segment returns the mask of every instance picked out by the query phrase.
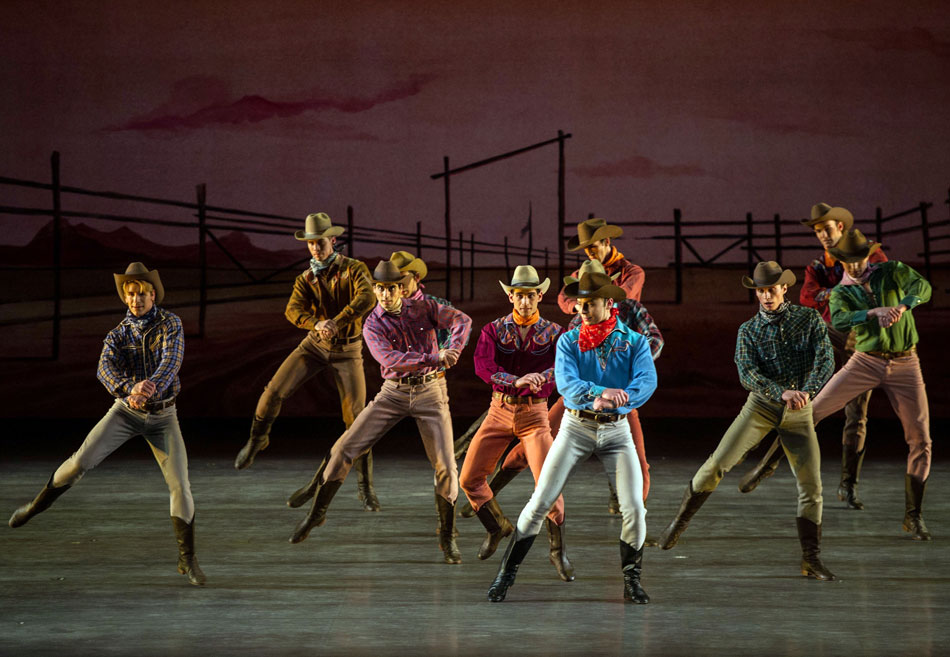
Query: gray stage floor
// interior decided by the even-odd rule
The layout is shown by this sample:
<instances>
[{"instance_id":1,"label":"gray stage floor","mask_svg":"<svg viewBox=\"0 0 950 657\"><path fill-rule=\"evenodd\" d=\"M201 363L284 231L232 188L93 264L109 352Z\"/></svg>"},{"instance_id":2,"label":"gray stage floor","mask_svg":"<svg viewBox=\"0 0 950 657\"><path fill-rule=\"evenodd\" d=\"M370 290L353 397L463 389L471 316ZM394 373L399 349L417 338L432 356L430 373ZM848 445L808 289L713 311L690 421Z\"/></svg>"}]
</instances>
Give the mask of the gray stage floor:
<instances>
[{"instance_id":1,"label":"gray stage floor","mask_svg":"<svg viewBox=\"0 0 950 657\"><path fill-rule=\"evenodd\" d=\"M193 459L190 474L197 503L198 555L210 582L204 589L192 587L175 571L176 553L163 481L153 461L109 459L44 513L19 530L0 530L0 654L180 655L387 654L470 655L600 654L937 655L950 653L950 470L935 465L924 512L935 541L914 543L899 529L903 511L903 463L897 459L867 464L861 488L867 511L848 511L835 497L837 465L827 458L823 559L842 581L824 584L799 576L794 481L785 469L752 494L742 495L735 489L738 473L731 473L697 516L676 549L647 549L642 582L653 600L648 606L623 604L618 550L619 520L606 514L606 483L596 460L581 466L567 486L567 547L578 571L575 583L561 583L547 559L546 540L537 540L504 604L490 604L484 598L501 555L481 563L474 555L484 534L477 519L459 520L463 565L443 565L434 532L437 523L428 464L419 458L377 456L377 487L384 510L375 515L360 511L351 477L337 496L326 524L297 547L285 541L304 511L287 509L284 497L309 477L311 462L268 458L266 452L250 471L236 473L227 457ZM649 533L656 535L670 518L698 461L656 460L648 516ZM57 463L33 460L0 464L0 506L5 514L34 495ZM530 493L530 478L524 475L499 496L507 515L515 517Z\"/></svg>"}]
</instances>

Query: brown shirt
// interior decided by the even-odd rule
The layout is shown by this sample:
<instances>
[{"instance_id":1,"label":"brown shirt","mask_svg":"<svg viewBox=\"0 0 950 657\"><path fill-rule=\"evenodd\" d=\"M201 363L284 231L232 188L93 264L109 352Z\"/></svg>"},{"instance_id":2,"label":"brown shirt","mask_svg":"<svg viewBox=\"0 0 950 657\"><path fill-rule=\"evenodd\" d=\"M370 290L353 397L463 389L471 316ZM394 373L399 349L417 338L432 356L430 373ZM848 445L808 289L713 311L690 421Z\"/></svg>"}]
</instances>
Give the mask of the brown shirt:
<instances>
[{"instance_id":1,"label":"brown shirt","mask_svg":"<svg viewBox=\"0 0 950 657\"><path fill-rule=\"evenodd\" d=\"M377 304L367 266L363 262L338 254L333 263L316 278L309 268L295 279L293 291L285 311L286 318L297 327L313 331L316 324L322 320L333 319L338 328L336 339L348 339L361 336L363 317ZM318 335L311 333L311 338L319 339Z\"/></svg>"}]
</instances>

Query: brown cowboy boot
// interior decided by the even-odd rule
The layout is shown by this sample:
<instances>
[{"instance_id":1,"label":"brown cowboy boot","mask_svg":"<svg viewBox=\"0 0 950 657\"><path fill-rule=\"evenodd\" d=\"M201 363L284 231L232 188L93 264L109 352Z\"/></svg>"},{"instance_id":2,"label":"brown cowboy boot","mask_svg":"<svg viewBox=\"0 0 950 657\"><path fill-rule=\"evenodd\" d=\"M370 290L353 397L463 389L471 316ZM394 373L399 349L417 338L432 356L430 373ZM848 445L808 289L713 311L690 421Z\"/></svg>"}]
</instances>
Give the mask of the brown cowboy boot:
<instances>
[{"instance_id":1,"label":"brown cowboy boot","mask_svg":"<svg viewBox=\"0 0 950 657\"><path fill-rule=\"evenodd\" d=\"M512 470L499 468L488 483L494 497L499 492L519 474L522 470ZM460 508L459 515L465 518L474 517L476 514L470 503L468 501Z\"/></svg>"},{"instance_id":2,"label":"brown cowboy boot","mask_svg":"<svg viewBox=\"0 0 950 657\"><path fill-rule=\"evenodd\" d=\"M932 537L927 528L922 517L922 504L927 480L920 480L909 474L905 474L905 515L902 525L903 531L912 533L913 540L920 541L931 541Z\"/></svg>"},{"instance_id":3,"label":"brown cowboy boot","mask_svg":"<svg viewBox=\"0 0 950 657\"><path fill-rule=\"evenodd\" d=\"M177 572L187 575L190 585L202 586L208 581L198 563L194 547L194 516L190 524L176 516L172 516L171 519L175 533L179 552Z\"/></svg>"},{"instance_id":4,"label":"brown cowboy boot","mask_svg":"<svg viewBox=\"0 0 950 657\"><path fill-rule=\"evenodd\" d=\"M313 528L323 525L326 520L326 513L330 503L342 484L342 481L329 481L319 485L310 509L307 515L297 526L288 542L296 544L306 540Z\"/></svg>"},{"instance_id":5,"label":"brown cowboy boot","mask_svg":"<svg viewBox=\"0 0 950 657\"><path fill-rule=\"evenodd\" d=\"M848 507L858 510L864 510L864 505L857 493L860 472L867 447L859 452L854 450L854 445L843 445L842 458L842 468L841 479L837 493L839 500L846 501Z\"/></svg>"},{"instance_id":6,"label":"brown cowboy boot","mask_svg":"<svg viewBox=\"0 0 950 657\"><path fill-rule=\"evenodd\" d=\"M820 560L821 525L802 517L797 517L796 521L802 552L801 571L803 576L817 579L821 581L836 581L836 576L827 569Z\"/></svg>"},{"instance_id":7,"label":"brown cowboy boot","mask_svg":"<svg viewBox=\"0 0 950 657\"><path fill-rule=\"evenodd\" d=\"M440 523L439 543L444 555L444 561L448 564L461 564L461 556L455 538L455 504L450 502L437 493L435 494Z\"/></svg>"},{"instance_id":8,"label":"brown cowboy boot","mask_svg":"<svg viewBox=\"0 0 950 657\"><path fill-rule=\"evenodd\" d=\"M276 418L267 418L261 419L256 417L253 420L249 439L239 452L235 460L234 465L235 469L241 470L250 466L254 461L255 456L269 445L269 432L273 423Z\"/></svg>"},{"instance_id":9,"label":"brown cowboy boot","mask_svg":"<svg viewBox=\"0 0 950 657\"><path fill-rule=\"evenodd\" d=\"M362 503L364 511L371 512L377 512L381 510L380 504L373 487L373 464L372 451L370 449L362 455L356 458L353 462L353 466L357 473L357 484L358 498Z\"/></svg>"},{"instance_id":10,"label":"brown cowboy boot","mask_svg":"<svg viewBox=\"0 0 950 657\"><path fill-rule=\"evenodd\" d=\"M622 568L624 579L624 600L639 604L648 604L650 599L642 587L640 581L642 566L643 547L637 549L621 539L620 546Z\"/></svg>"},{"instance_id":11,"label":"brown cowboy boot","mask_svg":"<svg viewBox=\"0 0 950 657\"><path fill-rule=\"evenodd\" d=\"M686 529L692 517L699 509L713 491L695 493L692 489L691 480L684 494L679 510L674 518L663 532L658 540L658 546L665 550L675 546L680 536Z\"/></svg>"},{"instance_id":12,"label":"brown cowboy boot","mask_svg":"<svg viewBox=\"0 0 950 657\"><path fill-rule=\"evenodd\" d=\"M308 501L312 499L319 487L322 476L328 461L329 456L325 456L311 479L308 483L291 494L287 501L287 505L292 508L298 508Z\"/></svg>"},{"instance_id":13,"label":"brown cowboy boot","mask_svg":"<svg viewBox=\"0 0 950 657\"><path fill-rule=\"evenodd\" d=\"M478 551L477 558L484 561L494 554L501 540L513 533L514 527L502 512L496 499L493 498L480 507L476 514L488 533Z\"/></svg>"},{"instance_id":14,"label":"brown cowboy boot","mask_svg":"<svg viewBox=\"0 0 950 657\"><path fill-rule=\"evenodd\" d=\"M560 578L565 582L569 582L575 580L575 574L573 565L567 556L564 549L563 524L558 526L550 517L546 517L546 524L549 536L550 552L549 559L556 569Z\"/></svg>"},{"instance_id":15,"label":"brown cowboy boot","mask_svg":"<svg viewBox=\"0 0 950 657\"><path fill-rule=\"evenodd\" d=\"M58 497L71 487L70 486L52 487L53 477L52 475L48 482L32 501L16 509L9 519L8 524L11 528L16 528L25 524L34 516L48 509Z\"/></svg>"},{"instance_id":16,"label":"brown cowboy boot","mask_svg":"<svg viewBox=\"0 0 950 657\"><path fill-rule=\"evenodd\" d=\"M780 439L776 438L760 461L748 472L743 476L738 485L740 492L745 493L751 492L765 479L772 476L777 469L779 463L784 456L784 451L781 447Z\"/></svg>"},{"instance_id":17,"label":"brown cowboy boot","mask_svg":"<svg viewBox=\"0 0 950 657\"><path fill-rule=\"evenodd\" d=\"M516 531L512 536L501 562L499 570L488 591L488 599L492 602L500 602L504 600L508 589L512 586L519 567L529 550L537 535L523 537Z\"/></svg>"}]
</instances>

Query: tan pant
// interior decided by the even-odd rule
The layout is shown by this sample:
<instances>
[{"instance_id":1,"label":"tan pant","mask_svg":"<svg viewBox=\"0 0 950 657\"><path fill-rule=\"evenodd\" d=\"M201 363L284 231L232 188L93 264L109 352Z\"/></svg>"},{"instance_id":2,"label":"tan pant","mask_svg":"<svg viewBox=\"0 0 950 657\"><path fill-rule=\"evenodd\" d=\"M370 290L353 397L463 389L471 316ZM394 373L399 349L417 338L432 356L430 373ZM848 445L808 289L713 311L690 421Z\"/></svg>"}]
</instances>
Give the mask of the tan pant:
<instances>
[{"instance_id":1,"label":"tan pant","mask_svg":"<svg viewBox=\"0 0 950 657\"><path fill-rule=\"evenodd\" d=\"M344 481L355 459L369 449L403 418L414 417L429 460L435 472L434 481L436 492L453 504L458 496L458 474L453 445L453 432L445 378L439 378L424 384L414 385L397 383L391 380L385 380L380 391L333 446L324 472L323 481Z\"/></svg>"},{"instance_id":2,"label":"tan pant","mask_svg":"<svg viewBox=\"0 0 950 657\"><path fill-rule=\"evenodd\" d=\"M748 397L740 412L720 441L715 451L700 468L692 479L692 489L696 492L712 491L718 486L725 473L743 460L748 452L755 448L770 431L776 430L795 476L798 490L798 502L797 515L820 524L822 517L822 488L820 476L820 453L812 415L812 403L799 410L790 410L782 402L775 402L753 391Z\"/></svg>"},{"instance_id":3,"label":"tan pant","mask_svg":"<svg viewBox=\"0 0 950 657\"><path fill-rule=\"evenodd\" d=\"M879 387L884 389L894 410L901 422L909 449L906 472L924 482L930 474L932 443L930 434L928 400L917 354L887 360L856 352L842 369L836 373L814 399L814 420L816 424L841 408L857 395Z\"/></svg>"}]
</instances>

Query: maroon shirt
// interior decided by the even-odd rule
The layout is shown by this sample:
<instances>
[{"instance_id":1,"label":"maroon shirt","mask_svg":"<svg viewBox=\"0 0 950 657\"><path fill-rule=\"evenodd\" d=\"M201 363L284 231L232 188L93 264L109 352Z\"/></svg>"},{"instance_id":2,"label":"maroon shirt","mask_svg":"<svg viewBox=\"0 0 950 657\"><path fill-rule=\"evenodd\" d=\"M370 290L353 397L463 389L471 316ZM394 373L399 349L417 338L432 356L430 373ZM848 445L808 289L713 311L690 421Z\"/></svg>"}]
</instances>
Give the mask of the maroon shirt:
<instances>
[{"instance_id":1,"label":"maroon shirt","mask_svg":"<svg viewBox=\"0 0 950 657\"><path fill-rule=\"evenodd\" d=\"M554 366L557 339L565 331L560 325L541 318L528 328L526 336L522 341L518 326L510 313L505 317L497 319L482 329L474 356L476 374L496 391L506 395L548 397L552 395L555 389ZM513 384L522 376L530 373L540 373L544 375L546 383L539 392L533 393L529 387L517 388Z\"/></svg>"}]
</instances>

